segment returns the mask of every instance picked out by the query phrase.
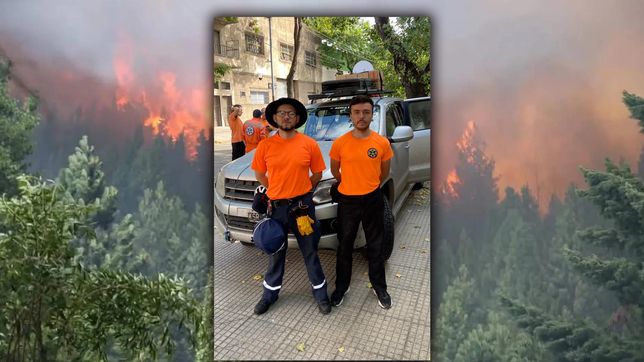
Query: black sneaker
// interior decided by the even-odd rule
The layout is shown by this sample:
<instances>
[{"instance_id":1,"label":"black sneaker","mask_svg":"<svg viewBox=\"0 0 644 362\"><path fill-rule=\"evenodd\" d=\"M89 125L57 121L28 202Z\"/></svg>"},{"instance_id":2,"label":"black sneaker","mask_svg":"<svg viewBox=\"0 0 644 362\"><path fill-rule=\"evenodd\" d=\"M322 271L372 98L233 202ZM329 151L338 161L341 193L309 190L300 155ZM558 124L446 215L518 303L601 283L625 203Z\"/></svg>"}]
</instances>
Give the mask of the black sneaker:
<instances>
[{"instance_id":1,"label":"black sneaker","mask_svg":"<svg viewBox=\"0 0 644 362\"><path fill-rule=\"evenodd\" d=\"M319 311L323 314L329 314L331 311L331 304L330 304L328 299L324 299L326 300L318 301L318 305Z\"/></svg>"},{"instance_id":2,"label":"black sneaker","mask_svg":"<svg viewBox=\"0 0 644 362\"><path fill-rule=\"evenodd\" d=\"M331 300L331 304L336 307L340 306L342 303L345 295L350 291L350 287L343 293L339 292L338 288L332 293Z\"/></svg>"},{"instance_id":3,"label":"black sneaker","mask_svg":"<svg viewBox=\"0 0 644 362\"><path fill-rule=\"evenodd\" d=\"M377 292L374 288L373 293L377 296L380 307L384 309L387 309L391 308L392 304L390 295L388 294L386 290L378 291Z\"/></svg>"},{"instance_id":4,"label":"black sneaker","mask_svg":"<svg viewBox=\"0 0 644 362\"><path fill-rule=\"evenodd\" d=\"M262 298L256 305L254 308L254 314L259 315L263 314L268 311L269 307L273 304Z\"/></svg>"}]
</instances>

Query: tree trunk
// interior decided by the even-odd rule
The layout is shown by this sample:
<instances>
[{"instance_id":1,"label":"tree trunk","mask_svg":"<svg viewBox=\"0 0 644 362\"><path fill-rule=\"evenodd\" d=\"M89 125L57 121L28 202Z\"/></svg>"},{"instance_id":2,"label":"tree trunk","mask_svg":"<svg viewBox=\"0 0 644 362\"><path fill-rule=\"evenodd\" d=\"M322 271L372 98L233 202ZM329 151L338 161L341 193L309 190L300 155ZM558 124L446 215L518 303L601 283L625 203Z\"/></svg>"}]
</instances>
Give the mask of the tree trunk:
<instances>
[{"instance_id":1,"label":"tree trunk","mask_svg":"<svg viewBox=\"0 0 644 362\"><path fill-rule=\"evenodd\" d=\"M419 68L419 65L413 62L402 49L404 48L401 40L394 32L388 17L375 17L375 27L377 32L388 51L392 54L394 67L395 70L398 75L405 90L406 97L409 98L424 96L428 95L429 85L424 77L430 70L430 61L424 68Z\"/></svg>"},{"instance_id":2,"label":"tree trunk","mask_svg":"<svg viewBox=\"0 0 644 362\"><path fill-rule=\"evenodd\" d=\"M287 82L287 96L290 98L294 98L294 76L297 68L297 64L298 54L300 46L300 39L302 24L302 17L294 17L294 50L292 56L292 61L290 69L286 80Z\"/></svg>"}]
</instances>

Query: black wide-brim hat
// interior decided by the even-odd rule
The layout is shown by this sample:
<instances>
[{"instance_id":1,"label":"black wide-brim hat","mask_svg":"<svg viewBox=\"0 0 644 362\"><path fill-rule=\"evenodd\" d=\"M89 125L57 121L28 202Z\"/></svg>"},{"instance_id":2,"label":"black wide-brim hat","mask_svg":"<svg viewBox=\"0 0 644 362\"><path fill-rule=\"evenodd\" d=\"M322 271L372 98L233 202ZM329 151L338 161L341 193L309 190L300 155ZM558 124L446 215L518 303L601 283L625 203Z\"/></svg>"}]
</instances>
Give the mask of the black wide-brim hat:
<instances>
[{"instance_id":1,"label":"black wide-brim hat","mask_svg":"<svg viewBox=\"0 0 644 362\"><path fill-rule=\"evenodd\" d=\"M274 121L274 116L277 111L277 109L280 105L287 104L291 105L295 108L296 112L299 116L299 121L294 128L299 128L306 122L307 116L307 111L305 107L301 102L296 99L290 98L280 98L268 104L265 110L266 119L270 125L276 128L279 128L278 124Z\"/></svg>"}]
</instances>

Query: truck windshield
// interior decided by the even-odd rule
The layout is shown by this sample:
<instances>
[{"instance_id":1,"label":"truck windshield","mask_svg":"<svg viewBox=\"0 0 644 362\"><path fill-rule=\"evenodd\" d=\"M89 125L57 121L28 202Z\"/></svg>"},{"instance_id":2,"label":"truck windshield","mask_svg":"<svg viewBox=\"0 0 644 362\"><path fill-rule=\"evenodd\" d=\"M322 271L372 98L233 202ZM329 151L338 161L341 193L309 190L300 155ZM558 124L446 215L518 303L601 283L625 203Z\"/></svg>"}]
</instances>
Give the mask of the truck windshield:
<instances>
[{"instance_id":1,"label":"truck windshield","mask_svg":"<svg viewBox=\"0 0 644 362\"><path fill-rule=\"evenodd\" d=\"M339 106L322 107L312 108L308 109L308 117L306 123L300 131L318 141L331 141L351 130L353 126L349 116L349 109L348 105L337 105ZM379 106L374 106L373 119L369 128L378 133L379 125Z\"/></svg>"}]
</instances>

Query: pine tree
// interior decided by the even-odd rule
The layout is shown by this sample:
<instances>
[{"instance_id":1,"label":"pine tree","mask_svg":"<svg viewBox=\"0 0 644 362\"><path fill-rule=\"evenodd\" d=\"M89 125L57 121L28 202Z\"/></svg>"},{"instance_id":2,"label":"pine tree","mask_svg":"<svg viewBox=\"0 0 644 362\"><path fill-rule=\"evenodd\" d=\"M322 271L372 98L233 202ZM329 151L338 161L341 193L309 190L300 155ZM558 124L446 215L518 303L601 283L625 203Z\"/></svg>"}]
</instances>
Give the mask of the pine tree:
<instances>
[{"instance_id":1,"label":"pine tree","mask_svg":"<svg viewBox=\"0 0 644 362\"><path fill-rule=\"evenodd\" d=\"M440 304L436 317L435 315L438 334L435 338L432 347L432 352L438 361L453 361L460 345L466 337L468 332L472 327L474 323L471 321L469 313L475 308L478 300L473 287L474 281L469 277L467 267L463 264L459 269L459 274L447 288Z\"/></svg>"},{"instance_id":2,"label":"pine tree","mask_svg":"<svg viewBox=\"0 0 644 362\"><path fill-rule=\"evenodd\" d=\"M134 220L135 235L133 239L133 243L136 250L137 260L141 267L138 271L146 275L153 275L160 272L172 275L179 274L178 260L183 251L188 248L190 242L184 242L181 238L184 234L184 230L189 220L189 214L184 210L183 203L178 197L168 195L163 182L159 181L154 190L146 189L142 198L139 203L138 211L135 215Z\"/></svg>"},{"instance_id":3,"label":"pine tree","mask_svg":"<svg viewBox=\"0 0 644 362\"><path fill-rule=\"evenodd\" d=\"M102 163L98 156L94 155L94 146L89 145L87 136L83 136L75 150L74 154L70 155L68 159L68 166L60 171L58 178L59 183L63 186L67 194L74 199L80 200L86 205L92 204L96 210L92 216L92 220L98 226L106 230L114 220L114 214L116 210L117 194L118 193L115 187L106 185L106 180L105 175L102 169Z\"/></svg>"},{"instance_id":4,"label":"pine tree","mask_svg":"<svg viewBox=\"0 0 644 362\"><path fill-rule=\"evenodd\" d=\"M462 362L477 361L501 362L520 361L544 361L544 352L542 346L525 333L508 326L508 321L504 319L495 312L491 312L486 325L477 325L474 329L470 331L465 339L461 344L455 356L454 361Z\"/></svg>"},{"instance_id":5,"label":"pine tree","mask_svg":"<svg viewBox=\"0 0 644 362\"><path fill-rule=\"evenodd\" d=\"M183 240L190 245L180 254L176 263L178 267L182 269L180 274L187 280L189 285L196 291L196 296L201 298L203 294L203 289L206 284L206 276L208 268L207 260L208 246L212 241L212 232L210 232L209 223L198 204L190 217L190 220L186 226L183 233Z\"/></svg>"},{"instance_id":6,"label":"pine tree","mask_svg":"<svg viewBox=\"0 0 644 362\"><path fill-rule=\"evenodd\" d=\"M458 161L454 170L461 182L453 184L453 193L442 193L438 199L441 206L437 208L435 218L439 220L459 220L455 223L437 222L435 233L443 237L445 242L438 246L442 254L452 255L469 249L469 258L460 260L473 275L479 275L485 267L484 261L492 259L491 251L488 247L495 232L494 227L498 222L498 202L497 179L493 176L495 162L485 154L485 142L476 131L476 126L472 123L465 131L457 144L458 152ZM437 258L437 268L441 270L447 270L448 266L443 264L444 260ZM434 289L440 296L445 291L438 285ZM463 230L469 238L467 243L463 244ZM455 275L449 275L450 280Z\"/></svg>"},{"instance_id":7,"label":"pine tree","mask_svg":"<svg viewBox=\"0 0 644 362\"><path fill-rule=\"evenodd\" d=\"M546 343L553 356L562 361L596 360L601 361L640 361L644 355L644 262L644 182L633 174L627 165L617 165L606 159L606 172L581 168L589 189L577 191L579 195L595 204L604 218L610 220L611 224L591 227L577 233L580 241L596 248L601 248L602 253L593 253L568 246L564 251L564 256L574 269L591 283L612 293L618 304L607 324L593 321L579 314L569 317L553 316L533 306L527 306L506 296L501 298L503 303L518 320L518 324ZM624 103L629 107L632 117L638 119L644 132L644 99L624 91Z\"/></svg>"}]
</instances>

